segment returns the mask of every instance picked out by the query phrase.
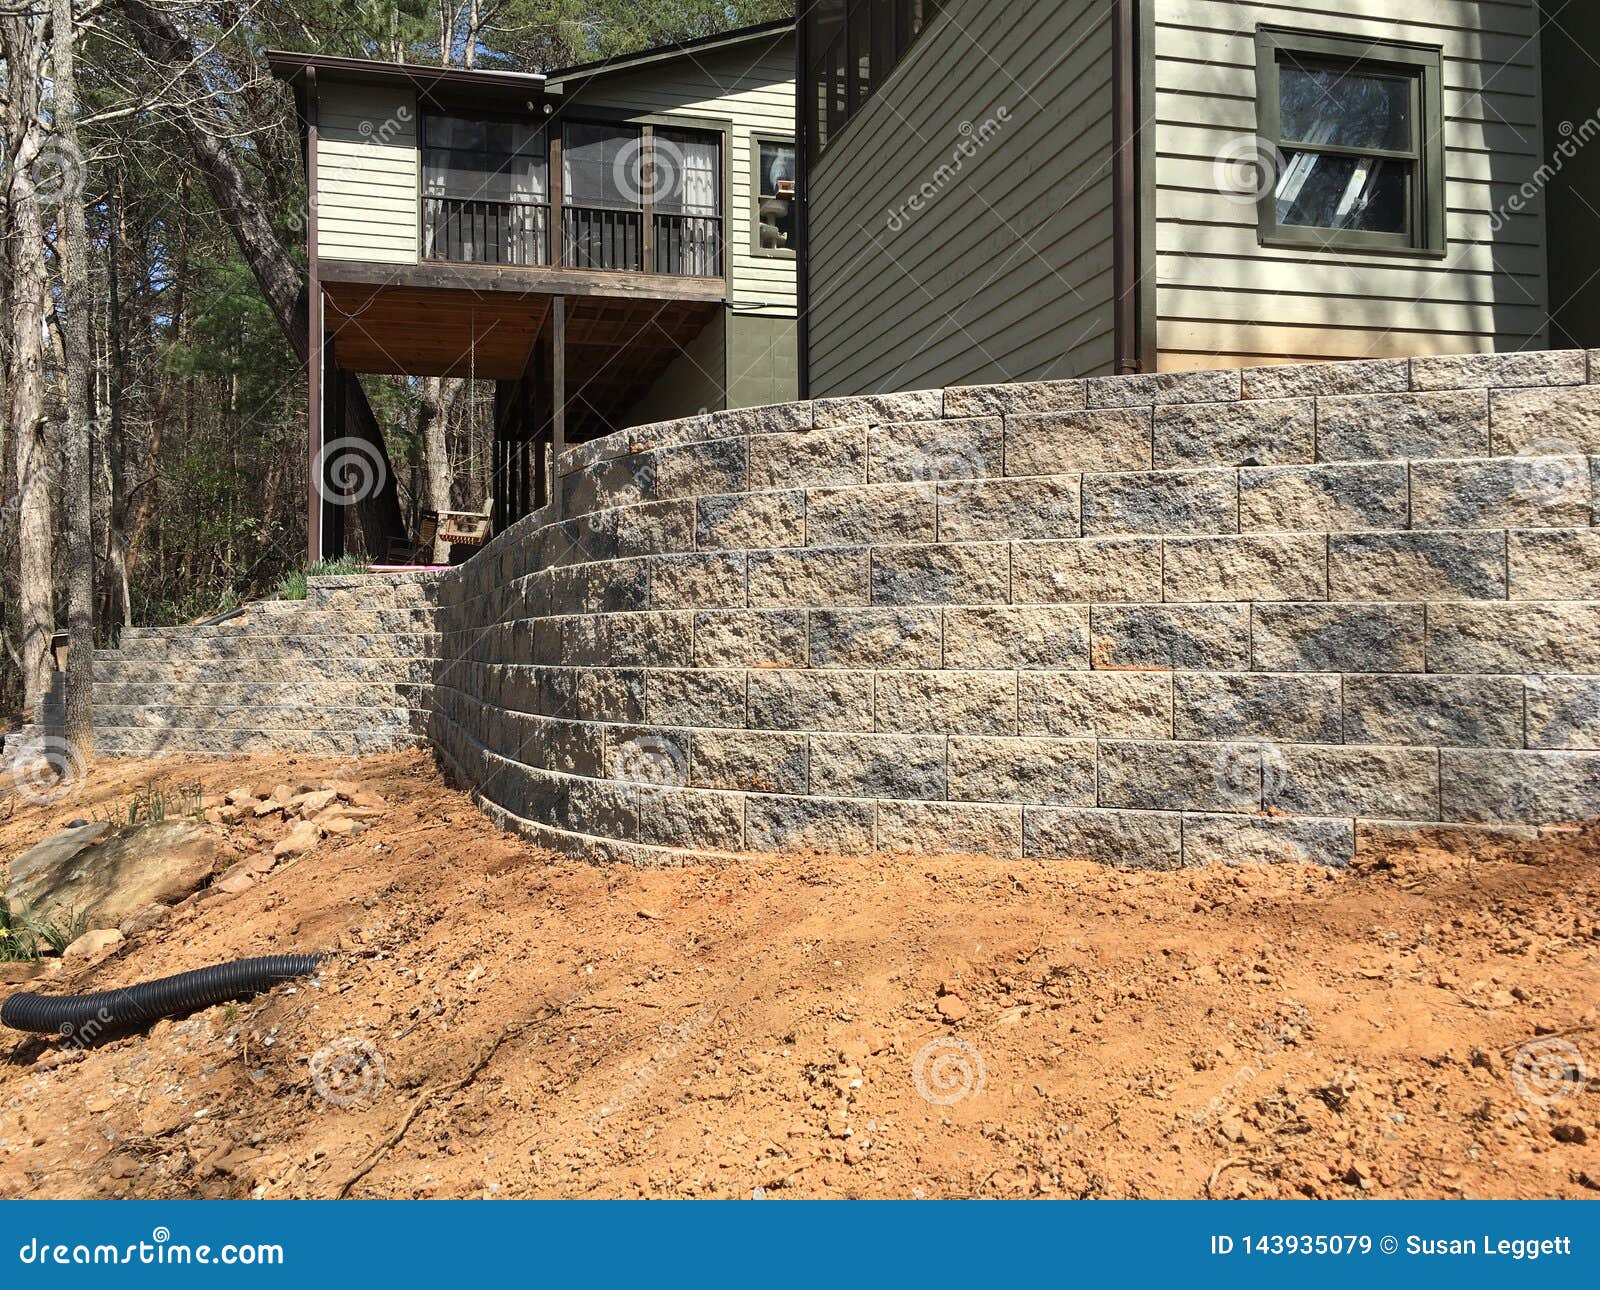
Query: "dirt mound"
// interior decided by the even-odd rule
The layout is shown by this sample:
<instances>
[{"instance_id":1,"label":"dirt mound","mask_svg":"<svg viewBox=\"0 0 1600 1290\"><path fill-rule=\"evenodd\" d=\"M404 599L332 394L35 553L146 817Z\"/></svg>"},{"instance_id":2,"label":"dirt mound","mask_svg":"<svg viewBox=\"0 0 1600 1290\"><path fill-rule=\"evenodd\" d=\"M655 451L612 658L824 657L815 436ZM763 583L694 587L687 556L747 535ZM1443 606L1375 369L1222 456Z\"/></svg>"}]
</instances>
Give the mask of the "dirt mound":
<instances>
[{"instance_id":1,"label":"dirt mound","mask_svg":"<svg viewBox=\"0 0 1600 1290\"><path fill-rule=\"evenodd\" d=\"M53 808L21 806L0 828L0 852L13 856L57 826L156 776L202 784L217 802L238 782L353 781L388 804L364 832L334 835L235 893L195 902L94 967L67 969L37 989L98 990L237 956L316 949L335 952L318 978L87 1051L4 1033L0 1194L58 1196L1351 1196L1595 1196L1600 1186L1600 926L1600 836L1593 830L1548 837L1511 855L1442 844L1394 851L1346 874L1299 867L1125 874L1069 862L787 856L727 866L648 871L587 866L551 856L494 830L417 755L338 764L305 758L101 764L84 796ZM243 810L216 824L241 864L275 846L285 826Z\"/></svg>"}]
</instances>

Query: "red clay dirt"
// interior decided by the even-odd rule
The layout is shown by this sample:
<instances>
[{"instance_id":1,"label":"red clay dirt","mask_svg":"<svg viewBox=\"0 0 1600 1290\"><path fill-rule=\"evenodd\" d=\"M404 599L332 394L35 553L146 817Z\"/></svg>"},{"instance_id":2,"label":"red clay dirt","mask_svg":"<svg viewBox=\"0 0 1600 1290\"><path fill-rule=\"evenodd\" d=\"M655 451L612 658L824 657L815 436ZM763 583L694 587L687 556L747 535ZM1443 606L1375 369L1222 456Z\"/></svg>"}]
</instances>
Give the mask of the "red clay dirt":
<instances>
[{"instance_id":1,"label":"red clay dirt","mask_svg":"<svg viewBox=\"0 0 1600 1290\"><path fill-rule=\"evenodd\" d=\"M783 855L718 867L639 870L578 864L498 832L417 753L338 764L305 758L102 762L70 803L0 807L0 855L11 856L71 819L111 808L144 781L204 784L211 800L241 783L353 779L388 802L375 826L281 865L243 893L198 900L102 962L19 988L87 992L253 954L329 950L319 976L239 1005L219 1006L88 1051L10 1031L0 1036L0 1196L586 1196L1597 1197L1600 1186L1600 828L1568 831L1513 853L1422 845L1369 857L1345 874L1301 867L1125 873L1076 862ZM255 819L223 829L240 862L270 851L284 825Z\"/></svg>"}]
</instances>

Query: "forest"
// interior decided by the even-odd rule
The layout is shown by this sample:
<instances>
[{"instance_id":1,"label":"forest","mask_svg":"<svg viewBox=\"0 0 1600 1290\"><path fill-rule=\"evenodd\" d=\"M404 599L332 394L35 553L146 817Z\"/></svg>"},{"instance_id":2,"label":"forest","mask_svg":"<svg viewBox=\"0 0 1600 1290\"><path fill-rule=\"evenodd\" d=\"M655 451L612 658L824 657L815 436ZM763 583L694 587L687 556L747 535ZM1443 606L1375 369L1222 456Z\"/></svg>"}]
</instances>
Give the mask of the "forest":
<instances>
[{"instance_id":1,"label":"forest","mask_svg":"<svg viewBox=\"0 0 1600 1290\"><path fill-rule=\"evenodd\" d=\"M0 281L0 732L28 717L51 681L51 637L65 630L73 643L114 644L122 627L193 622L266 594L305 570L305 177L293 95L267 72L266 50L289 49L430 65L537 72L774 19L794 11L785 0L361 0L0 0L0 221L4 258ZM480 508L490 488L489 382L441 378L362 377L367 397L385 431L404 510ZM88 721L89 696L67 682L68 737Z\"/></svg>"}]
</instances>

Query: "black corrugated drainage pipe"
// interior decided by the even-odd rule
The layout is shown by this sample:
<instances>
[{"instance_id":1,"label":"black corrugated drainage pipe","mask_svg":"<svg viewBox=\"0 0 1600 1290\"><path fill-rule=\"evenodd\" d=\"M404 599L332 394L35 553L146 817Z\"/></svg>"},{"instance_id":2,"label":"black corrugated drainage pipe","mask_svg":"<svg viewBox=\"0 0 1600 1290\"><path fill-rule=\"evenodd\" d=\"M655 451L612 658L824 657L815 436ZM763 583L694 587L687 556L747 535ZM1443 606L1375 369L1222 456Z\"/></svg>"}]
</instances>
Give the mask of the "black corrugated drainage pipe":
<instances>
[{"instance_id":1,"label":"black corrugated drainage pipe","mask_svg":"<svg viewBox=\"0 0 1600 1290\"><path fill-rule=\"evenodd\" d=\"M191 1012L214 1004L246 998L282 982L314 972L321 954L255 957L212 966L127 987L78 996L50 996L31 993L13 994L0 1007L0 1023L17 1030L77 1037L83 1043L130 1032L161 1018Z\"/></svg>"}]
</instances>

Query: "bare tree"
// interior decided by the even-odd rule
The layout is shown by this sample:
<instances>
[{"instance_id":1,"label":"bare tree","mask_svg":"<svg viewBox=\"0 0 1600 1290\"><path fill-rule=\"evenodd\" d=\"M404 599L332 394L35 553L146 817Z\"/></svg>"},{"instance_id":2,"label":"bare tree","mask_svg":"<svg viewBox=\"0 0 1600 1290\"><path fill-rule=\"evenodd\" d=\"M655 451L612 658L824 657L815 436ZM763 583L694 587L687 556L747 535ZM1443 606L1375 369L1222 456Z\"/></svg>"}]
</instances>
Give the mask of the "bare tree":
<instances>
[{"instance_id":1,"label":"bare tree","mask_svg":"<svg viewBox=\"0 0 1600 1290\"><path fill-rule=\"evenodd\" d=\"M53 524L52 473L44 399L44 351L46 276L43 222L34 174L45 141L40 112L44 15L21 10L0 15L0 35L8 70L6 118L10 164L6 194L9 218L10 330L7 423L15 437L19 561L18 610L20 625L18 648L25 714L35 714L51 680L50 642L54 626L51 553Z\"/></svg>"}]
</instances>

